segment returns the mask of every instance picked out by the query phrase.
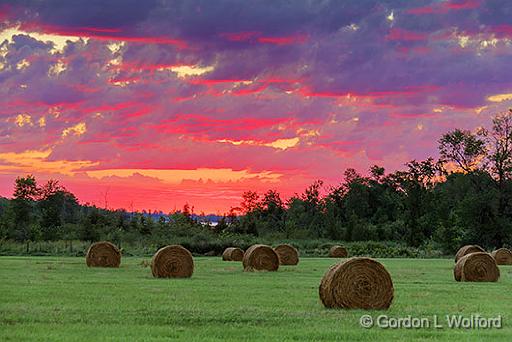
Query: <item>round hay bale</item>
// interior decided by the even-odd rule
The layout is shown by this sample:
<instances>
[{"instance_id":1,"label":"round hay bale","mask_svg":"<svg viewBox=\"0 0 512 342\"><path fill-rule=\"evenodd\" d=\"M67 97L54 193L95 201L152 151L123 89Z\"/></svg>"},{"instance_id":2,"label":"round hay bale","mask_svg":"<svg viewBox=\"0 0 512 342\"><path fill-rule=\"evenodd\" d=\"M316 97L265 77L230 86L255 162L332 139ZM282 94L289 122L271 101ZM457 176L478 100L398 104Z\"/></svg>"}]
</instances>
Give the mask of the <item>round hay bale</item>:
<instances>
[{"instance_id":1,"label":"round hay bale","mask_svg":"<svg viewBox=\"0 0 512 342\"><path fill-rule=\"evenodd\" d=\"M495 260L498 265L512 265L512 251L506 248L501 248L497 250L496 250L491 253L492 256Z\"/></svg>"},{"instance_id":2,"label":"round hay bale","mask_svg":"<svg viewBox=\"0 0 512 342\"><path fill-rule=\"evenodd\" d=\"M320 299L325 307L332 308L361 309L387 309L391 304L394 294L394 290L392 280L390 275L382 264L370 258L360 257L355 257L335 265L331 266L322 279L319 288Z\"/></svg>"},{"instance_id":3,"label":"round hay bale","mask_svg":"<svg viewBox=\"0 0 512 342\"><path fill-rule=\"evenodd\" d=\"M491 255L485 252L474 252L466 255L459 259L454 268L454 277L456 281L481 282L496 282L500 276L500 272L495 260Z\"/></svg>"},{"instance_id":4,"label":"round hay bale","mask_svg":"<svg viewBox=\"0 0 512 342\"><path fill-rule=\"evenodd\" d=\"M274 248L274 251L277 253L279 260L280 265L297 265L299 261L299 255L298 250L294 247L288 244L283 244Z\"/></svg>"},{"instance_id":5,"label":"round hay bale","mask_svg":"<svg viewBox=\"0 0 512 342\"><path fill-rule=\"evenodd\" d=\"M329 253L329 257L340 258L344 258L348 257L348 252L346 248L342 246L336 245L331 247Z\"/></svg>"},{"instance_id":6,"label":"round hay bale","mask_svg":"<svg viewBox=\"0 0 512 342\"><path fill-rule=\"evenodd\" d=\"M248 248L244 254L243 261L244 271L276 271L279 267L279 258L277 254L271 247L264 245L260 244L256 244Z\"/></svg>"},{"instance_id":7,"label":"round hay bale","mask_svg":"<svg viewBox=\"0 0 512 342\"><path fill-rule=\"evenodd\" d=\"M113 244L106 241L98 242L92 244L87 251L86 258L86 263L88 267L110 267L119 268L121 261L121 253L119 249Z\"/></svg>"},{"instance_id":8,"label":"round hay bale","mask_svg":"<svg viewBox=\"0 0 512 342\"><path fill-rule=\"evenodd\" d=\"M242 249L235 247L230 247L225 249L222 256L222 260L227 261L241 261L243 260L244 252Z\"/></svg>"},{"instance_id":9,"label":"round hay bale","mask_svg":"<svg viewBox=\"0 0 512 342\"><path fill-rule=\"evenodd\" d=\"M192 254L185 248L179 245L170 245L160 249L153 255L151 266L153 276L159 278L187 278L192 276L194 269L194 264Z\"/></svg>"},{"instance_id":10,"label":"round hay bale","mask_svg":"<svg viewBox=\"0 0 512 342\"><path fill-rule=\"evenodd\" d=\"M331 266L330 267L321 280L319 288L319 292L320 298L324 306L330 308L335 307L334 297L329 293L330 288L331 290L332 275L336 270L339 265L340 264L335 264Z\"/></svg>"},{"instance_id":11,"label":"round hay bale","mask_svg":"<svg viewBox=\"0 0 512 342\"><path fill-rule=\"evenodd\" d=\"M485 252L485 250L481 247L477 245L465 245L458 250L455 257L455 261L456 263L459 259L468 254L478 252Z\"/></svg>"},{"instance_id":12,"label":"round hay bale","mask_svg":"<svg viewBox=\"0 0 512 342\"><path fill-rule=\"evenodd\" d=\"M229 247L225 249L222 255L222 260L225 261L231 261L231 253L234 248L235 247Z\"/></svg>"}]
</instances>

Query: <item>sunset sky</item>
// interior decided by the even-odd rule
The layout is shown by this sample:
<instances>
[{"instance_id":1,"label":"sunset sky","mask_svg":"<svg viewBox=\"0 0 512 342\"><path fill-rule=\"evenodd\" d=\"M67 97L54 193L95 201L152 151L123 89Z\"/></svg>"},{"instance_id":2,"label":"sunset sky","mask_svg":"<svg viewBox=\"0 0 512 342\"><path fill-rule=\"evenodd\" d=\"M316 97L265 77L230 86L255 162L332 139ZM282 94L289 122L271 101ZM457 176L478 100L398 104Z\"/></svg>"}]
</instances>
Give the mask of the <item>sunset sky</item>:
<instances>
[{"instance_id":1,"label":"sunset sky","mask_svg":"<svg viewBox=\"0 0 512 342\"><path fill-rule=\"evenodd\" d=\"M441 134L456 127L471 129L488 125L493 114L512 106L512 2L467 0L455 1L196 1L101 1L0 1L0 196L11 197L15 177L33 173L40 182L56 178L82 201L112 208L173 210L188 202L199 212L223 213L239 203L242 191L276 189L286 198L319 178L332 185L340 183L344 169L350 166L364 173L373 164L383 165L389 171L400 169L407 160L437 156L437 141Z\"/></svg>"}]
</instances>

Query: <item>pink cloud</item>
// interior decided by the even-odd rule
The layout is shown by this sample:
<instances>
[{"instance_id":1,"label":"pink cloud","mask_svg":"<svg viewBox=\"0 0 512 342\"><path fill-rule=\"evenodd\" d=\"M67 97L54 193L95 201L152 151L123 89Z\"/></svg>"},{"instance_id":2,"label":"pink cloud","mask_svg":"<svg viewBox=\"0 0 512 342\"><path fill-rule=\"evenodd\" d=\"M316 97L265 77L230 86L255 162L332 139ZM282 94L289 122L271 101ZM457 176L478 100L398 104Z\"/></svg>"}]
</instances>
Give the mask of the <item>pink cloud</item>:
<instances>
[{"instance_id":1,"label":"pink cloud","mask_svg":"<svg viewBox=\"0 0 512 342\"><path fill-rule=\"evenodd\" d=\"M262 32L254 31L249 31L247 32L221 33L219 37L222 37L229 41L236 42L258 42L264 44L283 45L298 44L306 42L308 40L308 36L303 34L292 35L286 36L264 36Z\"/></svg>"},{"instance_id":2,"label":"pink cloud","mask_svg":"<svg viewBox=\"0 0 512 342\"><path fill-rule=\"evenodd\" d=\"M216 85L230 83L239 83L248 81L249 80L239 79L208 79L196 78L191 80L188 82L192 84L209 85Z\"/></svg>"},{"instance_id":3,"label":"pink cloud","mask_svg":"<svg viewBox=\"0 0 512 342\"><path fill-rule=\"evenodd\" d=\"M496 34L499 38L508 37L512 37L512 25L504 24L502 25L491 26L489 29L491 32Z\"/></svg>"},{"instance_id":4,"label":"pink cloud","mask_svg":"<svg viewBox=\"0 0 512 342\"><path fill-rule=\"evenodd\" d=\"M266 36L258 37L258 42L266 44L283 45L297 44L306 42L308 38L306 35L296 35L292 36L280 36L282 37L274 36L275 37Z\"/></svg>"},{"instance_id":5,"label":"pink cloud","mask_svg":"<svg viewBox=\"0 0 512 342\"><path fill-rule=\"evenodd\" d=\"M322 179L331 184L339 183L344 167L354 167L364 173L372 163L379 163L391 171L402 167L404 161L436 155L437 139L444 132L455 127L471 129L489 123L490 115L510 103L490 104L485 100L488 95L508 93L510 83L506 71L510 47L501 42L482 50L479 56L472 47L460 48L454 38L457 33L482 38L512 36L505 14L491 26L477 15L465 16L463 11L477 6L471 1L450 1L415 11L427 13L457 11L460 15L446 16L436 24L404 17L393 23L406 25L407 29L396 28L382 32L384 18L380 9L362 2L361 15L340 11L329 17L325 6L306 6L307 16L324 13L317 19L296 25L305 13L271 16L272 8L265 8L268 18L251 17L247 22L220 21L192 14L184 19L195 23L189 26L161 20L165 9L151 11L127 24L118 18L71 21L66 15L60 22L75 22L78 28L45 25L44 19L59 22L50 9L38 16L29 10L20 12L22 25L29 31L88 37L87 41L68 42L64 51L51 54L51 45L24 35L15 37L2 61L0 92L0 152L51 151L48 161L88 162L73 175L62 175L58 169L39 177L59 178L84 201L102 203L102 193L110 187L110 206L128 208L133 200L136 207L168 210L188 202L206 210L227 210L244 190L274 188L286 194L300 191L314 179ZM99 180L84 176L84 171L118 169L195 170L199 168L245 170L252 172L274 172L283 175L273 184L258 178L236 182L213 182L194 179L171 185L140 175L126 177L112 176ZM184 65L215 66L207 75L177 77L175 73L161 70ZM0 175L0 194L10 195L14 178L27 167ZM63 136L62 132L79 123L86 127L82 133ZM278 149L270 143L293 138L293 147ZM57 75L49 75L48 71L59 61L67 67ZM111 53L108 42L127 41L119 51ZM4 170L13 165L11 155L0 162ZM358 23L359 30L347 30L346 23ZM31 65L18 70L16 66L24 59ZM485 105L490 107L477 115L474 109ZM397 17L408 9L393 7ZM293 4L294 11L302 12L301 6ZM28 24L36 16L41 23ZM17 115L21 115L21 124L16 123ZM96 11L86 4L84 10ZM29 171L38 172L37 164ZM76 12L76 5L67 11Z\"/></svg>"},{"instance_id":6,"label":"pink cloud","mask_svg":"<svg viewBox=\"0 0 512 342\"><path fill-rule=\"evenodd\" d=\"M410 31L398 28L392 28L388 34L386 36L386 40L395 41L422 41L427 40L428 36L427 34Z\"/></svg>"},{"instance_id":7,"label":"pink cloud","mask_svg":"<svg viewBox=\"0 0 512 342\"><path fill-rule=\"evenodd\" d=\"M22 29L29 32L38 32L66 36L84 37L101 41L121 41L140 44L153 44L172 45L178 48L183 49L189 47L187 43L180 39L175 39L163 36L140 36L123 34L122 30L118 29L99 28L89 27L80 27L76 28L55 26L51 25L35 23L22 23L21 28Z\"/></svg>"},{"instance_id":8,"label":"pink cloud","mask_svg":"<svg viewBox=\"0 0 512 342\"><path fill-rule=\"evenodd\" d=\"M250 31L248 32L228 33L221 33L220 36L227 39L227 40L232 41L238 42L251 40L252 39L261 35L261 32L254 31Z\"/></svg>"},{"instance_id":9,"label":"pink cloud","mask_svg":"<svg viewBox=\"0 0 512 342\"><path fill-rule=\"evenodd\" d=\"M463 10L467 10L479 8L481 4L481 0L452 0L428 6L413 8L406 11L406 13L418 15L433 14L445 14L452 10L456 11Z\"/></svg>"},{"instance_id":10,"label":"pink cloud","mask_svg":"<svg viewBox=\"0 0 512 342\"><path fill-rule=\"evenodd\" d=\"M11 7L7 4L1 4L0 7L0 21L7 21L8 17L9 18Z\"/></svg>"},{"instance_id":11,"label":"pink cloud","mask_svg":"<svg viewBox=\"0 0 512 342\"><path fill-rule=\"evenodd\" d=\"M404 119L425 118L431 118L437 116L433 113L393 113L389 116L393 118Z\"/></svg>"}]
</instances>

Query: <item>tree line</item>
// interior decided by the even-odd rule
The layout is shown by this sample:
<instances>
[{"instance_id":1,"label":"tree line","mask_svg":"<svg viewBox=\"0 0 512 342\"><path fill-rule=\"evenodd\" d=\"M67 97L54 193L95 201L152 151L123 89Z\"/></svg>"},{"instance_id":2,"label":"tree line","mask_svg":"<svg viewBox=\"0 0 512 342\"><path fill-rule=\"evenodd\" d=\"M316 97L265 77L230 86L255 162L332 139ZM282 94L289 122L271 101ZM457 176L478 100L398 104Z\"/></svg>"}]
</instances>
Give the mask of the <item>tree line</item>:
<instances>
[{"instance_id":1,"label":"tree line","mask_svg":"<svg viewBox=\"0 0 512 342\"><path fill-rule=\"evenodd\" d=\"M455 129L442 135L438 142L439 158L407 162L403 170L387 173L383 167L374 164L365 176L351 168L345 170L341 184L327 187L318 179L301 193L284 200L277 190L269 190L262 194L251 191L243 193L240 206L232 209L215 226L202 222L192 214L188 204L182 210L154 219L146 213L134 213L123 210L109 210L87 205L80 205L75 196L53 179L40 187L32 175L16 178L12 199L0 199L0 240L29 241L77 240L90 241L109 239L117 242L146 241L158 244L166 241L171 236L200 236L207 240L223 234L234 234L271 239L321 239L351 241L396 241L413 247L434 246L446 253L453 253L461 244L476 243L488 248L512 245L512 110L495 115L489 129L481 128L475 131Z\"/></svg>"}]
</instances>

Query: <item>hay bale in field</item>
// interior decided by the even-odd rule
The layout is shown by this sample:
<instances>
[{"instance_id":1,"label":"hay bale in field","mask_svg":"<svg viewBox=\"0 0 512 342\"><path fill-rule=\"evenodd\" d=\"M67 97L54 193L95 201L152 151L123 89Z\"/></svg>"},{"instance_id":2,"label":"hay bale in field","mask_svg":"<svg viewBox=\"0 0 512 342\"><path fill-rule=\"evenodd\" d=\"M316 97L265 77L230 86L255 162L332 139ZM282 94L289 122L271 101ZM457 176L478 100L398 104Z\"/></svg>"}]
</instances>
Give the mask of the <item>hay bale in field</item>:
<instances>
[{"instance_id":1,"label":"hay bale in field","mask_svg":"<svg viewBox=\"0 0 512 342\"><path fill-rule=\"evenodd\" d=\"M299 261L299 255L298 250L294 247L288 244L283 244L274 248L274 251L277 253L279 260L280 265L297 265Z\"/></svg>"},{"instance_id":2,"label":"hay bale in field","mask_svg":"<svg viewBox=\"0 0 512 342\"><path fill-rule=\"evenodd\" d=\"M121 253L119 249L113 244L106 241L98 242L92 244L87 251L86 256L86 263L88 267L110 267L119 268L121 261Z\"/></svg>"},{"instance_id":3,"label":"hay bale in field","mask_svg":"<svg viewBox=\"0 0 512 342\"><path fill-rule=\"evenodd\" d=\"M153 276L159 278L186 278L192 276L194 269L194 264L192 254L185 248L179 245L171 245L159 249L154 255L152 259L151 268Z\"/></svg>"},{"instance_id":4,"label":"hay bale in field","mask_svg":"<svg viewBox=\"0 0 512 342\"><path fill-rule=\"evenodd\" d=\"M325 307L331 308L335 307L335 303L334 298L330 292L331 289L332 275L336 270L340 264L335 264L330 267L321 280L319 287L319 292L320 298L322 302Z\"/></svg>"},{"instance_id":5,"label":"hay bale in field","mask_svg":"<svg viewBox=\"0 0 512 342\"><path fill-rule=\"evenodd\" d=\"M325 307L332 308L361 309L387 309L391 304L394 294L393 284L390 275L382 264L370 258L360 257L355 257L335 265L331 266L322 279L319 288L320 299Z\"/></svg>"},{"instance_id":6,"label":"hay bale in field","mask_svg":"<svg viewBox=\"0 0 512 342\"><path fill-rule=\"evenodd\" d=\"M329 257L341 258L345 258L348 257L348 252L346 248L342 246L336 245L331 247L329 253Z\"/></svg>"},{"instance_id":7,"label":"hay bale in field","mask_svg":"<svg viewBox=\"0 0 512 342\"><path fill-rule=\"evenodd\" d=\"M496 250L491 253L492 256L495 260L498 265L512 265L512 251L506 248L501 248L497 250Z\"/></svg>"},{"instance_id":8,"label":"hay bale in field","mask_svg":"<svg viewBox=\"0 0 512 342\"><path fill-rule=\"evenodd\" d=\"M222 260L225 261L241 261L243 260L244 252L242 249L235 247L229 247L224 250L224 251L222 255Z\"/></svg>"},{"instance_id":9,"label":"hay bale in field","mask_svg":"<svg viewBox=\"0 0 512 342\"><path fill-rule=\"evenodd\" d=\"M496 282L500 276L500 272L495 260L491 255L485 252L474 252L476 253L471 253L464 256L458 260L454 268L454 277L456 281L481 282Z\"/></svg>"},{"instance_id":10,"label":"hay bale in field","mask_svg":"<svg viewBox=\"0 0 512 342\"><path fill-rule=\"evenodd\" d=\"M456 263L459 259L468 254L478 252L485 252L485 250L481 247L477 245L465 245L458 250L455 257L455 261Z\"/></svg>"},{"instance_id":11,"label":"hay bale in field","mask_svg":"<svg viewBox=\"0 0 512 342\"><path fill-rule=\"evenodd\" d=\"M256 244L248 248L244 254L243 261L244 271L276 271L279 267L279 258L277 254L271 247L264 245L260 244Z\"/></svg>"}]
</instances>

